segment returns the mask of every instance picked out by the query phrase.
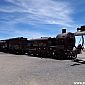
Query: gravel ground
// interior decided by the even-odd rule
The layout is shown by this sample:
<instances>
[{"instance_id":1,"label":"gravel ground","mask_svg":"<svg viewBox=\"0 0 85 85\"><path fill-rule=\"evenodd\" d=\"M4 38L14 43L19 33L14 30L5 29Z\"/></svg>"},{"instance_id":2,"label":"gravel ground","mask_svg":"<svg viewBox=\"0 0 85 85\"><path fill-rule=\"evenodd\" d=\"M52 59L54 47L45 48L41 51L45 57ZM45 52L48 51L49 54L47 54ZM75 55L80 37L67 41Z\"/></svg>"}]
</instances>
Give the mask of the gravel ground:
<instances>
[{"instance_id":1,"label":"gravel ground","mask_svg":"<svg viewBox=\"0 0 85 85\"><path fill-rule=\"evenodd\" d=\"M8 54L0 52L0 85L74 85L74 82L80 81L85 82L85 53L78 55L78 58L77 59L73 61L74 60L58 60L41 58L33 57L25 55L18 55Z\"/></svg>"}]
</instances>

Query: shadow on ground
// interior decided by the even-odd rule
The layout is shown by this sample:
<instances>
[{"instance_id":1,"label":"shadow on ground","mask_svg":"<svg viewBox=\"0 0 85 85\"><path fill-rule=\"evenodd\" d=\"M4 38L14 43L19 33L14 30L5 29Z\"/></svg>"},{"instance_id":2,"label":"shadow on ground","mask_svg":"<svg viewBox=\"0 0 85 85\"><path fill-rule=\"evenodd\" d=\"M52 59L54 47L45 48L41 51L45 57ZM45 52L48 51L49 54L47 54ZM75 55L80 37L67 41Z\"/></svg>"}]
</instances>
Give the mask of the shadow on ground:
<instances>
[{"instance_id":1,"label":"shadow on ground","mask_svg":"<svg viewBox=\"0 0 85 85\"><path fill-rule=\"evenodd\" d=\"M45 56L41 56L30 54L30 55L23 53L24 54L16 52L10 52L6 51L3 53L6 53L16 55L26 55L30 57L35 57L43 59L41 58L47 58L57 60L74 60L71 58L67 58L67 56L58 56L60 55L56 56L47 56L43 55Z\"/></svg>"},{"instance_id":2,"label":"shadow on ground","mask_svg":"<svg viewBox=\"0 0 85 85\"><path fill-rule=\"evenodd\" d=\"M28 56L33 57L42 58L40 59L45 58L47 58L57 60L74 60L72 58L68 58L65 56L39 56L35 55L37 56L32 55L28 55Z\"/></svg>"},{"instance_id":3,"label":"shadow on ground","mask_svg":"<svg viewBox=\"0 0 85 85\"><path fill-rule=\"evenodd\" d=\"M85 61L80 59L75 59L71 61L73 62L77 62L74 64L70 66L82 65L80 64L85 64Z\"/></svg>"}]
</instances>

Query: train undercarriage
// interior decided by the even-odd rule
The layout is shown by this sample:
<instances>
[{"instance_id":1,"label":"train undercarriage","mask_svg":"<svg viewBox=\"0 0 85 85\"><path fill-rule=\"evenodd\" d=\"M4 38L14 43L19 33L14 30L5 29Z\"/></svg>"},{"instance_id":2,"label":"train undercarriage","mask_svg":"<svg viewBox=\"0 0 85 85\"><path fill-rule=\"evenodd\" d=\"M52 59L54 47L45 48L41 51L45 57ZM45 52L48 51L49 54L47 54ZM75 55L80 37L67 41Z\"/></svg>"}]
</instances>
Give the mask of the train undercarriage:
<instances>
[{"instance_id":1,"label":"train undercarriage","mask_svg":"<svg viewBox=\"0 0 85 85\"><path fill-rule=\"evenodd\" d=\"M75 50L69 50L57 49L53 47L51 48L48 49L48 48L39 49L41 48L37 49L30 49L25 53L32 56L36 56L34 57L38 56L36 57L47 58L60 59L73 59L77 58L77 51Z\"/></svg>"}]
</instances>

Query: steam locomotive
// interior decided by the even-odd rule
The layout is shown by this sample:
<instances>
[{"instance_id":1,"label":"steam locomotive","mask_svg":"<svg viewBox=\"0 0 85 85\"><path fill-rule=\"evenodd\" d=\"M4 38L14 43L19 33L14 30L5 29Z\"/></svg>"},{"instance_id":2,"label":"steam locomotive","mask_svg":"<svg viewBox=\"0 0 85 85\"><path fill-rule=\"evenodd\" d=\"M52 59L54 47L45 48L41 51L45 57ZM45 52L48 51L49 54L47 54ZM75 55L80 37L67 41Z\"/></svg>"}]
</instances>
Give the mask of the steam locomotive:
<instances>
[{"instance_id":1,"label":"steam locomotive","mask_svg":"<svg viewBox=\"0 0 85 85\"><path fill-rule=\"evenodd\" d=\"M64 33L58 34L55 38L47 37L42 37L37 39L33 39L27 40L27 38L20 37L18 38L14 38L5 40L1 40L0 43L0 51L12 53L19 54L27 54L33 56L48 57L59 59L68 58L75 59L77 57L77 53L75 49L74 51L73 49L75 46L75 37L74 33L68 32L69 33Z\"/></svg>"}]
</instances>

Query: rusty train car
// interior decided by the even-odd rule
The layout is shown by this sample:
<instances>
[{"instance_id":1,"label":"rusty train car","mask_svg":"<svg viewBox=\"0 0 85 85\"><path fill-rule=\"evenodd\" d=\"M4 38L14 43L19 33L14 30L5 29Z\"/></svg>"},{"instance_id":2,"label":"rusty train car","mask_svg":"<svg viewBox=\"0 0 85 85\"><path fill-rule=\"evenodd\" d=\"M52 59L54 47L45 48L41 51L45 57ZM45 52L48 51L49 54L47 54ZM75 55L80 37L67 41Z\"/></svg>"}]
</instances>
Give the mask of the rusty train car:
<instances>
[{"instance_id":1,"label":"rusty train car","mask_svg":"<svg viewBox=\"0 0 85 85\"><path fill-rule=\"evenodd\" d=\"M3 40L0 41L0 51L12 53L19 54L17 53L21 54L24 54L25 51L24 51L26 47L28 42L27 38L19 37L18 38L14 38Z\"/></svg>"},{"instance_id":2,"label":"rusty train car","mask_svg":"<svg viewBox=\"0 0 85 85\"><path fill-rule=\"evenodd\" d=\"M77 54L75 50L72 49L75 47L75 37L73 33L67 32L69 33L65 33L59 34L54 38L48 37L49 38L45 37L42 37L37 39L33 39L27 40L27 38L19 37L21 38L14 38L5 40L1 40L0 43L0 51L12 53L19 54L26 54L34 56L46 57L57 58L55 59L60 58L60 59L65 58L70 58L75 59L77 56Z\"/></svg>"}]
</instances>

